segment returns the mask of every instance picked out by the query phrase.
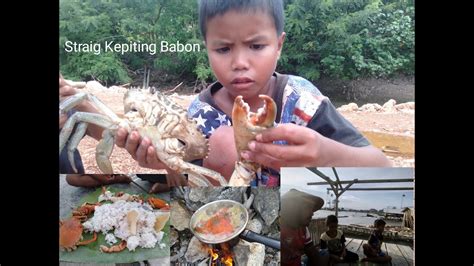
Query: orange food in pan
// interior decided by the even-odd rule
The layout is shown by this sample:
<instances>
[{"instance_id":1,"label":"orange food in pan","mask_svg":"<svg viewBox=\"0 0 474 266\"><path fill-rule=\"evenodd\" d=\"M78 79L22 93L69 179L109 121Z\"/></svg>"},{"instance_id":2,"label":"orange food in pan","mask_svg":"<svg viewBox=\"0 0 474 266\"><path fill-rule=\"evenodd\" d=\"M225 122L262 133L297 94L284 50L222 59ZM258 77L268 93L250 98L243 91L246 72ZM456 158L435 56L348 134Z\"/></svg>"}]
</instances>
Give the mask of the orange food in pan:
<instances>
[{"instance_id":1,"label":"orange food in pan","mask_svg":"<svg viewBox=\"0 0 474 266\"><path fill-rule=\"evenodd\" d=\"M196 226L195 231L199 233L208 234L214 234L231 233L235 230L231 222L231 218L229 212L228 214L227 208L219 211L207 220L206 221L202 221Z\"/></svg>"}]
</instances>

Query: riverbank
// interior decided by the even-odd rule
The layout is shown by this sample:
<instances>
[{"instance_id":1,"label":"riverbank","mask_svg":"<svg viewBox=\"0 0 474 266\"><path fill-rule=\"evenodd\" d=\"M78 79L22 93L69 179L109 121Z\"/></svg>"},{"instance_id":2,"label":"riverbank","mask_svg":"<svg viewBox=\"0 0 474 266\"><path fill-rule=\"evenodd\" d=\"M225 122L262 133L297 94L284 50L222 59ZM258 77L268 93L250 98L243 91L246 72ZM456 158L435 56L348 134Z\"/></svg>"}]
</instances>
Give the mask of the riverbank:
<instances>
[{"instance_id":1,"label":"riverbank","mask_svg":"<svg viewBox=\"0 0 474 266\"><path fill-rule=\"evenodd\" d=\"M404 112L400 111L394 112L385 112L371 111L372 107L365 110L344 110L340 111L342 115L354 125L360 131L380 132L395 135L404 135L414 140L414 108L409 112ZM123 95L127 90L126 88L114 86L109 88L102 87L98 83L94 86L88 86L85 91L93 94L103 101L107 106L120 116L124 115L123 104ZM111 161L116 173L161 173L164 171L158 171L139 167L133 158L123 149L116 147L111 155ZM95 161L95 149L98 143L96 140L86 136L80 143L78 147L83 159L85 171L89 173L100 173ZM413 154L408 156L400 156L396 154L390 154L386 153L389 158L396 167L414 167L414 158ZM180 94L174 93L171 96L176 102L186 108L197 94Z\"/></svg>"}]
</instances>

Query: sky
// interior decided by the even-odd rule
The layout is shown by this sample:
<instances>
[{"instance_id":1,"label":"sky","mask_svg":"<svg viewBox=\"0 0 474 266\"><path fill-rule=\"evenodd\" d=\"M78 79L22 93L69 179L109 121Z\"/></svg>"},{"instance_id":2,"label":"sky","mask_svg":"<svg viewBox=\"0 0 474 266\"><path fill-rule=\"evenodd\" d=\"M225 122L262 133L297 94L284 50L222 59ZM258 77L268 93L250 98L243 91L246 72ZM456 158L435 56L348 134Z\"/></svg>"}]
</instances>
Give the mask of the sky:
<instances>
[{"instance_id":1,"label":"sky","mask_svg":"<svg viewBox=\"0 0 474 266\"><path fill-rule=\"evenodd\" d=\"M414 193L412 190L394 191L387 191L346 191L339 197L339 208L356 209L375 209L379 210L389 207L414 207ZM328 185L308 185L307 182L324 182L326 181L306 168L302 167L288 167L281 170L281 185L280 189L282 195L292 188L312 194L321 197L325 202L325 207L329 207L330 196L327 191ZM343 167L339 168L335 167L336 171L341 181L344 180L352 180L356 178L360 180L375 179L414 178L414 168L349 168ZM413 187L415 182L406 182L402 183L385 183L363 184L353 184L351 188L390 187ZM326 175L332 180L336 180L334 173L332 168L328 168L318 167L317 169ZM343 184L343 189L347 184ZM333 201L336 196L332 196ZM329 193L333 194L332 189Z\"/></svg>"}]
</instances>

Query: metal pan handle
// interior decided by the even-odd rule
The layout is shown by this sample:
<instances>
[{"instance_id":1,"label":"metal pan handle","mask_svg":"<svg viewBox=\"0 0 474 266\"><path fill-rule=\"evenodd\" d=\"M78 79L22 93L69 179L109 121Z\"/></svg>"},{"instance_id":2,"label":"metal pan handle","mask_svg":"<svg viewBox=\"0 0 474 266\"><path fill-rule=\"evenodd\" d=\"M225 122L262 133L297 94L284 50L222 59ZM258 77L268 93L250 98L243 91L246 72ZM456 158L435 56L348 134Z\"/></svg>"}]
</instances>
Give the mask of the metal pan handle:
<instances>
[{"instance_id":1,"label":"metal pan handle","mask_svg":"<svg viewBox=\"0 0 474 266\"><path fill-rule=\"evenodd\" d=\"M277 250L280 250L280 241L275 239L260 235L256 233L249 230L245 230L240 234L240 238L250 242L257 242L273 248Z\"/></svg>"}]
</instances>

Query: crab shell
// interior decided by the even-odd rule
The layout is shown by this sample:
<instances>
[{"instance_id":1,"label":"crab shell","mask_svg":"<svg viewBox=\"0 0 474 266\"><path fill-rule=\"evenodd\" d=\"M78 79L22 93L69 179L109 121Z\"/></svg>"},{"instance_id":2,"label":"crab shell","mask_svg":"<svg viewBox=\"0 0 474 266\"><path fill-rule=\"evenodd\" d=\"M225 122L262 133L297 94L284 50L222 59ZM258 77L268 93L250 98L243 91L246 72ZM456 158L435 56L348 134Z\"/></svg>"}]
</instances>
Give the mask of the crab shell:
<instances>
[{"instance_id":1,"label":"crab shell","mask_svg":"<svg viewBox=\"0 0 474 266\"><path fill-rule=\"evenodd\" d=\"M209 144L207 139L198 128L196 122L188 117L187 111L164 96L160 94L146 94L137 90L128 90L124 96L124 107L125 115L130 121L132 126L139 132L141 136L146 136L154 143L156 138L171 139L167 144L175 150L181 150L180 154L184 161L190 161L207 157L209 150ZM165 128L165 132L157 128L157 124L168 124L174 126ZM156 114L169 114L160 116L157 117ZM180 122L178 123L173 123L172 119ZM161 110L161 108L166 108L166 110Z\"/></svg>"},{"instance_id":2,"label":"crab shell","mask_svg":"<svg viewBox=\"0 0 474 266\"><path fill-rule=\"evenodd\" d=\"M258 109L257 113L250 112L250 109L247 103L245 103L242 96L237 96L235 99L232 114L233 125L235 142L238 154L239 161L242 161L240 154L243 150L248 150L248 143L256 138L254 137L262 131L273 126L276 117L277 109L276 105L272 98L266 95L259 95L259 98L264 101L263 107Z\"/></svg>"},{"instance_id":3,"label":"crab shell","mask_svg":"<svg viewBox=\"0 0 474 266\"><path fill-rule=\"evenodd\" d=\"M64 221L62 221L59 232L60 236L59 243L60 247L66 249L67 251L71 251L76 249L77 248L77 244L80 240L82 235L83 229L83 227L80 221L74 217L72 217Z\"/></svg>"}]
</instances>

